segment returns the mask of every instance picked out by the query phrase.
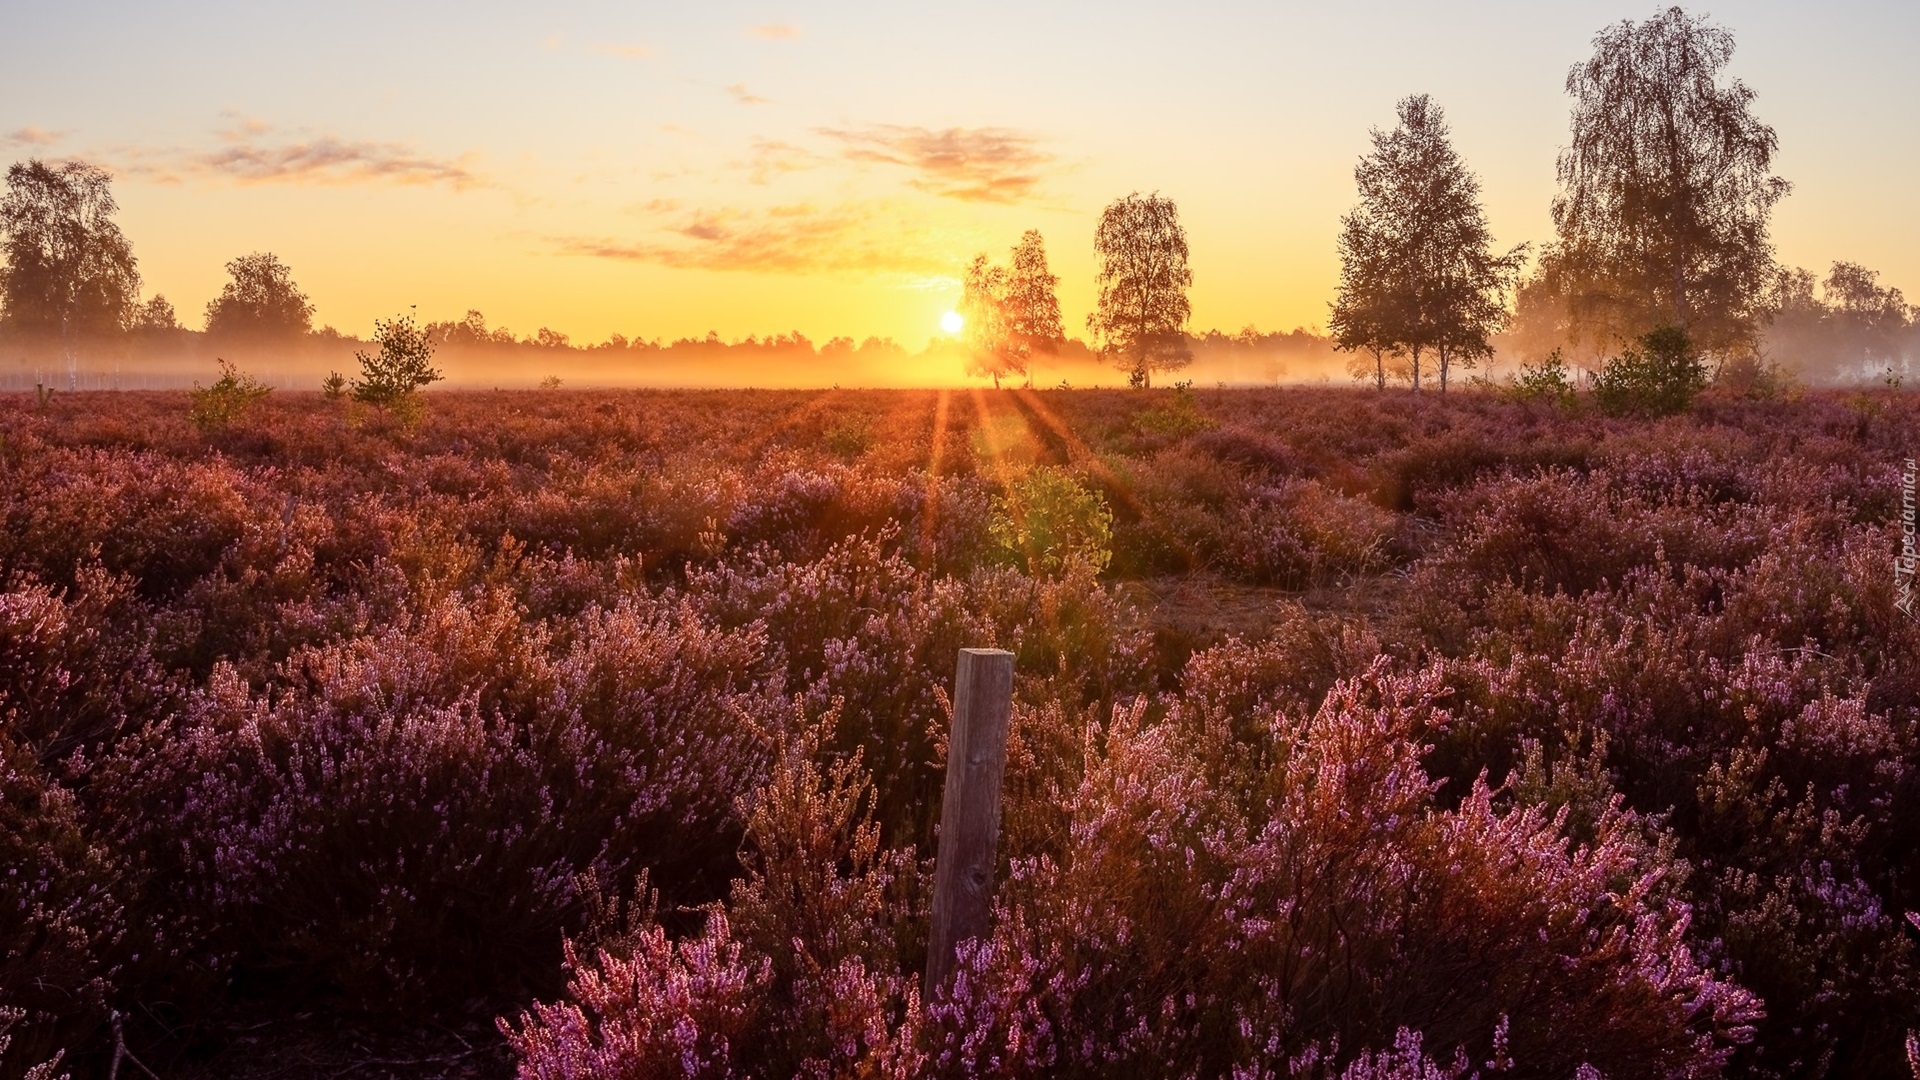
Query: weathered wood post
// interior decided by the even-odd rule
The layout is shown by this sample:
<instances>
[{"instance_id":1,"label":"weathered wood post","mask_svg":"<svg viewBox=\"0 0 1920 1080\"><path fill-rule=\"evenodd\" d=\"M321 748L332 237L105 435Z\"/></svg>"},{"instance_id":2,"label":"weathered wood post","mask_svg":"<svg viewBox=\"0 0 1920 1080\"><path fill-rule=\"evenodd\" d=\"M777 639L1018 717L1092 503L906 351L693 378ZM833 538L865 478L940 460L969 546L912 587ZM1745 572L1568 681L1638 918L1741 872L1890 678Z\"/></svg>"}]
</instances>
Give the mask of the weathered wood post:
<instances>
[{"instance_id":1,"label":"weathered wood post","mask_svg":"<svg viewBox=\"0 0 1920 1080\"><path fill-rule=\"evenodd\" d=\"M992 649L961 649L958 660L932 904L932 924L923 992L929 999L949 981L955 965L955 947L962 939L984 937L989 933L1007 736L1011 710L1014 654Z\"/></svg>"}]
</instances>

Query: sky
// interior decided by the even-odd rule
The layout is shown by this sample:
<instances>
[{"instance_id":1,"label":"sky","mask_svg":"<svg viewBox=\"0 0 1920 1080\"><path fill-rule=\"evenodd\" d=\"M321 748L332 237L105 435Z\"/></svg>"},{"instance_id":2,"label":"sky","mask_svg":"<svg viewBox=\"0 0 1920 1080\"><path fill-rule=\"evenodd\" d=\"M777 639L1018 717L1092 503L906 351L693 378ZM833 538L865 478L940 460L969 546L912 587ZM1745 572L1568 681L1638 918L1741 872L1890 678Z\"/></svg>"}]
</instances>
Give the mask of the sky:
<instances>
[{"instance_id":1,"label":"sky","mask_svg":"<svg viewBox=\"0 0 1920 1080\"><path fill-rule=\"evenodd\" d=\"M1479 177L1498 244L1550 240L1556 154L1567 139L1566 75L1605 25L1657 13L1644 3L999 3L402 3L123 2L0 0L0 159L77 157L108 167L148 293L164 293L195 328L234 256L270 250L288 264L324 322L356 335L412 305L424 319L457 318L471 308L525 336L543 325L586 341L802 333L812 338L886 336L917 348L937 333L976 251L1002 258L1028 227L1045 236L1069 332L1081 333L1094 296L1092 234L1102 206L1134 190L1176 199L1191 247L1193 328L1321 326L1339 271L1333 243L1371 127L1391 127L1397 98L1427 92L1445 109L1458 150ZM1775 171L1795 186L1775 212L1774 237L1782 262L1822 270L1840 258L1882 271L1882 281L1920 295L1920 219L1910 196L1920 157L1910 106L1920 99L1920 4L1860 2L1697 5L1738 40L1729 73L1755 90L1754 113L1780 135Z\"/></svg>"}]
</instances>

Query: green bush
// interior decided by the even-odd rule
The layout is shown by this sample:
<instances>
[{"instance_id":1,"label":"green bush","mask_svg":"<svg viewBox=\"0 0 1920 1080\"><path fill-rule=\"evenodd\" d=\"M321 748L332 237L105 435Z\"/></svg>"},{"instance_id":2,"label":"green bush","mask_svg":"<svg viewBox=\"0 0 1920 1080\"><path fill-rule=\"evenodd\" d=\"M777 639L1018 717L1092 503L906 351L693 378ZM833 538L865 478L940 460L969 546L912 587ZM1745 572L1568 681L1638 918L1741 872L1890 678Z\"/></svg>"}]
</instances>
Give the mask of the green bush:
<instances>
[{"instance_id":1,"label":"green bush","mask_svg":"<svg viewBox=\"0 0 1920 1080\"><path fill-rule=\"evenodd\" d=\"M1071 473L1056 467L1037 467L1011 483L1005 496L994 496L988 532L996 547L1025 565L1033 574L1058 574L1073 564L1084 564L1096 572L1104 569L1112 558L1112 515L1102 495L1083 486Z\"/></svg>"},{"instance_id":2,"label":"green bush","mask_svg":"<svg viewBox=\"0 0 1920 1080\"><path fill-rule=\"evenodd\" d=\"M1686 411L1709 380L1705 363L1694 350L1685 329L1663 325L1642 336L1632 348L1609 360L1594 381L1594 400L1606 414L1618 416L1636 415L1649 416L1670 415Z\"/></svg>"},{"instance_id":3,"label":"green bush","mask_svg":"<svg viewBox=\"0 0 1920 1080\"><path fill-rule=\"evenodd\" d=\"M223 376L210 386L203 388L196 382L190 393L190 418L204 433L226 428L241 419L254 403L270 394L270 388L238 370L228 361L221 358L218 362Z\"/></svg>"},{"instance_id":4,"label":"green bush","mask_svg":"<svg viewBox=\"0 0 1920 1080\"><path fill-rule=\"evenodd\" d=\"M1575 401L1575 387L1560 351L1557 347L1537 365L1523 365L1516 377L1512 379L1507 392L1512 399L1522 401L1545 401L1563 407L1570 407Z\"/></svg>"},{"instance_id":5,"label":"green bush","mask_svg":"<svg viewBox=\"0 0 1920 1080\"><path fill-rule=\"evenodd\" d=\"M361 366L361 377L352 383L352 393L355 400L411 416L418 413L417 390L443 377L430 363L434 348L426 330L418 326L410 314L390 321L375 320L375 339L381 350L373 357L358 351L355 355Z\"/></svg>"}]
</instances>

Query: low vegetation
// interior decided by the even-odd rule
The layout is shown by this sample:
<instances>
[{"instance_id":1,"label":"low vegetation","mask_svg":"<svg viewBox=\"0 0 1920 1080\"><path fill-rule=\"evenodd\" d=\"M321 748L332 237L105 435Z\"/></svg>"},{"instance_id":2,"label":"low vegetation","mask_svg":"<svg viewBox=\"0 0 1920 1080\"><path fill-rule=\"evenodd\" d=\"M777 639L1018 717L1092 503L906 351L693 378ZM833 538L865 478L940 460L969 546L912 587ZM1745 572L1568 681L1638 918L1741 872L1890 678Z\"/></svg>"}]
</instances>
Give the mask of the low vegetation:
<instances>
[{"instance_id":1,"label":"low vegetation","mask_svg":"<svg viewBox=\"0 0 1920 1080\"><path fill-rule=\"evenodd\" d=\"M989 393L561 392L444 395L411 431L362 427L315 394L272 394L239 422L202 434L179 394L78 394L0 401L0 854L0 1006L21 1011L1 1066L106 1074L120 1042L143 1063L191 1073L319 1015L361 1031L460 1031L462 1067L527 1075L1901 1076L1920 1001L1909 911L1919 910L1920 624L1893 607L1899 476L1920 406L1894 391L1751 402L1705 393L1685 415L1632 419L1486 395L1186 391ZM960 646L1011 648L1018 671L994 934L967 946L953 994L920 995L949 684ZM1178 399L1205 424L1142 423ZM1142 599L1177 581L1184 609Z\"/></svg>"}]
</instances>

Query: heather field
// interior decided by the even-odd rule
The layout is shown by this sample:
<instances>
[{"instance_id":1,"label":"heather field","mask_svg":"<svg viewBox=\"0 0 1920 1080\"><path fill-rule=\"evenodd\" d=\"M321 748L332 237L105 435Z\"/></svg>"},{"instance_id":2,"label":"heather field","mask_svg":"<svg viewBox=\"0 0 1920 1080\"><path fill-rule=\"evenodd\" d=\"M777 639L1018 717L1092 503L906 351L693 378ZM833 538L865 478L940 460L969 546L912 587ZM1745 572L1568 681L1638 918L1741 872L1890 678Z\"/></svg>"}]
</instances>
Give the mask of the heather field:
<instances>
[{"instance_id":1,"label":"heather field","mask_svg":"<svg viewBox=\"0 0 1920 1080\"><path fill-rule=\"evenodd\" d=\"M1823 389L1768 402L1707 395L1681 416L1641 420L1479 391L1148 390L430 392L418 418L282 391L217 424L193 423L184 392L0 395L0 1007L17 1010L0 1076L53 1059L74 1076L798 1077L1907 1077L1920 985L1920 622L1899 608L1896 570L1920 395ZM956 650L1005 647L1017 665L992 935L963 943L953 984L921 996Z\"/></svg>"}]
</instances>

